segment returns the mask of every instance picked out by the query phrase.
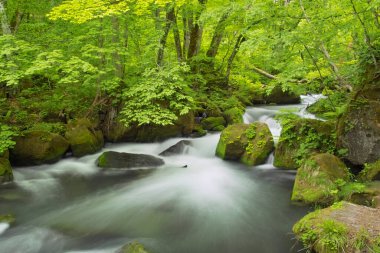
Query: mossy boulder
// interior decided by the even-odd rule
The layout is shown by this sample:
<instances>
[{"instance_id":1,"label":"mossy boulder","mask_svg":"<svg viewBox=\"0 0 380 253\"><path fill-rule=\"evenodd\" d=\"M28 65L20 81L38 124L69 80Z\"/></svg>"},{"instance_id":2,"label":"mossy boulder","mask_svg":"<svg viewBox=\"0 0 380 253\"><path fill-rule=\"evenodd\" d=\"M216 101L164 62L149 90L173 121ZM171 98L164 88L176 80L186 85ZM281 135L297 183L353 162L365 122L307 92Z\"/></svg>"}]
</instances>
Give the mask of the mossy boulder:
<instances>
[{"instance_id":1,"label":"mossy boulder","mask_svg":"<svg viewBox=\"0 0 380 253\"><path fill-rule=\"evenodd\" d=\"M277 86L273 88L270 94L264 96L264 99L267 104L272 104L270 103L279 104L298 104L302 101L301 100L300 96L291 91L284 91L281 86Z\"/></svg>"},{"instance_id":2,"label":"mossy boulder","mask_svg":"<svg viewBox=\"0 0 380 253\"><path fill-rule=\"evenodd\" d=\"M0 153L0 158L10 159L9 158L9 150L8 149Z\"/></svg>"},{"instance_id":3,"label":"mossy boulder","mask_svg":"<svg viewBox=\"0 0 380 253\"><path fill-rule=\"evenodd\" d=\"M216 149L216 155L225 160L232 160L239 161L249 166L263 164L272 151L274 147L273 137L267 125L263 123L256 122L251 124L237 124L228 126L225 130L222 131L221 136Z\"/></svg>"},{"instance_id":4,"label":"mossy boulder","mask_svg":"<svg viewBox=\"0 0 380 253\"><path fill-rule=\"evenodd\" d=\"M119 169L117 168L124 169L136 168L147 167L157 167L165 164L162 159L150 155L142 154L122 153L111 151L107 151L102 154L97 160L97 165L100 167L105 169L112 168Z\"/></svg>"},{"instance_id":5,"label":"mossy boulder","mask_svg":"<svg viewBox=\"0 0 380 253\"><path fill-rule=\"evenodd\" d=\"M223 112L223 116L225 119L228 125L243 123L243 116L244 112L243 110L236 107L237 108L232 108L227 110Z\"/></svg>"},{"instance_id":6,"label":"mossy boulder","mask_svg":"<svg viewBox=\"0 0 380 253\"><path fill-rule=\"evenodd\" d=\"M1 215L0 213L0 223L4 223L13 224L15 222L15 218L14 216L9 214L5 215Z\"/></svg>"},{"instance_id":7,"label":"mossy boulder","mask_svg":"<svg viewBox=\"0 0 380 253\"><path fill-rule=\"evenodd\" d=\"M109 124L102 126L105 139L111 142L149 142L160 141L175 137L190 136L193 132L194 126L194 115L192 112L185 115L179 117L177 121L172 125L163 126L153 125L133 126L127 127L115 119Z\"/></svg>"},{"instance_id":8,"label":"mossy boulder","mask_svg":"<svg viewBox=\"0 0 380 253\"><path fill-rule=\"evenodd\" d=\"M289 122L284 125L275 151L274 160L274 166L285 169L297 169L307 157L315 153L333 152L335 148L335 140L334 138L335 126L334 122L311 119L303 119L299 118Z\"/></svg>"},{"instance_id":9,"label":"mossy boulder","mask_svg":"<svg viewBox=\"0 0 380 253\"><path fill-rule=\"evenodd\" d=\"M148 252L141 243L140 243L136 241L134 242L128 243L128 244L124 246L119 250L115 253L148 253Z\"/></svg>"},{"instance_id":10,"label":"mossy boulder","mask_svg":"<svg viewBox=\"0 0 380 253\"><path fill-rule=\"evenodd\" d=\"M358 178L359 180L364 181L369 181L380 180L380 160L378 160L378 161L374 163L366 164L364 169L359 173Z\"/></svg>"},{"instance_id":11,"label":"mossy boulder","mask_svg":"<svg viewBox=\"0 0 380 253\"><path fill-rule=\"evenodd\" d=\"M336 180L340 179L348 182L350 178L350 174L345 164L337 157L327 153L322 154L318 154L311 157L303 163L303 165L298 169L294 185L291 200L301 202L308 204L319 204L325 206L332 203L336 200L338 191L338 185L336 185Z\"/></svg>"},{"instance_id":12,"label":"mossy boulder","mask_svg":"<svg viewBox=\"0 0 380 253\"><path fill-rule=\"evenodd\" d=\"M209 117L202 119L201 124L203 128L203 129L211 131L217 131L221 129L223 130L226 125L226 120L222 117Z\"/></svg>"},{"instance_id":13,"label":"mossy boulder","mask_svg":"<svg viewBox=\"0 0 380 253\"><path fill-rule=\"evenodd\" d=\"M68 141L60 135L48 132L42 131L30 131L23 134L23 135L15 138L16 144L12 150L10 150L10 160L12 164L17 165L37 165L47 163L53 163L59 160L65 154L69 147Z\"/></svg>"},{"instance_id":14,"label":"mossy boulder","mask_svg":"<svg viewBox=\"0 0 380 253\"><path fill-rule=\"evenodd\" d=\"M199 124L195 124L192 132L190 135L190 137L197 138L204 136L207 134L207 131L203 129L203 127Z\"/></svg>"},{"instance_id":15,"label":"mossy boulder","mask_svg":"<svg viewBox=\"0 0 380 253\"><path fill-rule=\"evenodd\" d=\"M374 163L380 159L380 76L375 66L369 66L364 79L365 79L355 92L353 98L349 103L346 111L338 121L337 134L338 147L342 149L346 149L347 153L344 158L352 164L355 165L362 165L366 163Z\"/></svg>"},{"instance_id":16,"label":"mossy boulder","mask_svg":"<svg viewBox=\"0 0 380 253\"><path fill-rule=\"evenodd\" d=\"M357 190L351 193L346 199L348 201L356 204L375 207L379 204L378 200L380 200L380 181L372 181L374 182L369 182L364 184L360 184L360 188ZM356 183L354 184L358 184L360 183Z\"/></svg>"},{"instance_id":17,"label":"mossy boulder","mask_svg":"<svg viewBox=\"0 0 380 253\"><path fill-rule=\"evenodd\" d=\"M100 150L101 150L104 145L104 141L102 132L100 130L96 130L94 125L87 119L79 119L72 121L67 125L67 129L65 135L65 137L68 141L70 145L70 149L75 157L80 157L86 155L95 153Z\"/></svg>"},{"instance_id":18,"label":"mossy boulder","mask_svg":"<svg viewBox=\"0 0 380 253\"><path fill-rule=\"evenodd\" d=\"M11 165L8 159L2 158L0 158L0 184L3 183L13 181L13 174Z\"/></svg>"},{"instance_id":19,"label":"mossy boulder","mask_svg":"<svg viewBox=\"0 0 380 253\"><path fill-rule=\"evenodd\" d=\"M304 246L306 250L313 251L320 253L338 253L343 252L347 253L368 252L380 252L380 209L371 208L346 202L339 202L330 207L312 212L304 217L293 226L293 231L297 238Z\"/></svg>"}]
</instances>

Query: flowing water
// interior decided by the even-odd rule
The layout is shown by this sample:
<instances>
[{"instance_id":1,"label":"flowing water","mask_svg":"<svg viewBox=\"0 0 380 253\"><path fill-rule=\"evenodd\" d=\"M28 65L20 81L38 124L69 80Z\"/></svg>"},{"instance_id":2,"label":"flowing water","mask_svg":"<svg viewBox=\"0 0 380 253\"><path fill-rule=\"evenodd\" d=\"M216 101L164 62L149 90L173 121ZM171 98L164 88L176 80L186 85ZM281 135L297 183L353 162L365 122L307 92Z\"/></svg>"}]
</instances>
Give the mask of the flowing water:
<instances>
[{"instance_id":1,"label":"flowing water","mask_svg":"<svg viewBox=\"0 0 380 253\"><path fill-rule=\"evenodd\" d=\"M295 243L291 230L292 225L307 212L307 208L291 205L290 198L295 173L273 168L273 154L263 166L249 167L233 162L223 161L213 155L220 135L216 133L197 139L191 139L192 144L184 154L164 158L166 164L154 170L135 170L123 172L117 171L105 172L95 167L95 162L100 153L78 159L68 158L52 165L18 168L14 169L15 183L2 186L0 190L0 213L13 213L18 221L12 227L4 223L0 225L0 253L113 253L124 244L136 240L140 241L153 253L271 253L296 252L300 249ZM320 97L303 97L302 105L288 106L264 106L248 108L244 118L245 122L262 121L268 124L276 140L282 130L273 117L282 109L297 108L295 112L304 117L313 117L305 112L306 106ZM109 150L156 155L182 139L176 138L161 143L145 144L110 144L102 151Z\"/></svg>"}]
</instances>

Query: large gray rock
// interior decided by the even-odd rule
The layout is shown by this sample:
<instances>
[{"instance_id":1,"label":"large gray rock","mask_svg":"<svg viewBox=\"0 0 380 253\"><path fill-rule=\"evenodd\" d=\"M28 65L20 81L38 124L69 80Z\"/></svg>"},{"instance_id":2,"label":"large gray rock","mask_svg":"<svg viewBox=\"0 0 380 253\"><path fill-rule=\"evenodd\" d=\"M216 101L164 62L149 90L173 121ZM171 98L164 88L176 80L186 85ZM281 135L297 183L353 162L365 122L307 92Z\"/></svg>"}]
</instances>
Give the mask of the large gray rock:
<instances>
[{"instance_id":1,"label":"large gray rock","mask_svg":"<svg viewBox=\"0 0 380 253\"><path fill-rule=\"evenodd\" d=\"M119 168L128 169L132 168L151 167L157 167L165 164L162 159L150 155L142 154L122 153L111 151L107 151L100 156L97 161L97 165L102 168Z\"/></svg>"},{"instance_id":2,"label":"large gray rock","mask_svg":"<svg viewBox=\"0 0 380 253\"><path fill-rule=\"evenodd\" d=\"M346 113L339 119L337 131L338 145L341 149L347 149L347 154L345 157L349 162L355 165L362 165L366 163L373 163L380 159L380 75L376 74L376 70L370 67L369 67L366 75L366 79L356 92L352 100L349 104Z\"/></svg>"}]
</instances>

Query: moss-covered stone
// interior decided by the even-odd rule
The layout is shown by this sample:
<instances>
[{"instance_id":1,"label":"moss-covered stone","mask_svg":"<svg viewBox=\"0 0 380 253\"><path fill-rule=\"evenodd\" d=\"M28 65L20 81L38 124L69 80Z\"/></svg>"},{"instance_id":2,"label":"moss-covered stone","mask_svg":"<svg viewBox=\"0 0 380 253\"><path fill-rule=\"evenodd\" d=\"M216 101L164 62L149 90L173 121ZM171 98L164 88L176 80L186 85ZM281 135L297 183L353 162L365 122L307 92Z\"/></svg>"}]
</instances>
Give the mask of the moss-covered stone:
<instances>
[{"instance_id":1,"label":"moss-covered stone","mask_svg":"<svg viewBox=\"0 0 380 253\"><path fill-rule=\"evenodd\" d=\"M157 167L162 165L165 163L162 159L149 155L143 154L121 153L112 151L108 151L100 155L97 161L97 165L102 168L106 169L111 168L115 168L115 169L119 168L124 169L134 168L147 167Z\"/></svg>"},{"instance_id":2,"label":"moss-covered stone","mask_svg":"<svg viewBox=\"0 0 380 253\"><path fill-rule=\"evenodd\" d=\"M265 95L264 98L265 102L268 104L274 103L275 104L298 104L302 101L301 100L300 96L290 91L283 91L281 87L279 86L275 86L269 95Z\"/></svg>"},{"instance_id":3,"label":"moss-covered stone","mask_svg":"<svg viewBox=\"0 0 380 253\"><path fill-rule=\"evenodd\" d=\"M228 126L225 130L222 131L221 136L216 149L216 155L226 160L233 160L241 162L248 165L257 165L265 162L265 161L274 147L273 137L267 125L263 123L256 122L249 125L247 124L237 124Z\"/></svg>"},{"instance_id":4,"label":"moss-covered stone","mask_svg":"<svg viewBox=\"0 0 380 253\"><path fill-rule=\"evenodd\" d=\"M377 202L380 196L380 181L374 181L365 184L361 184L362 187L358 190L355 191L350 194L346 200L356 204L375 207L377 206ZM358 184L360 183L355 183Z\"/></svg>"},{"instance_id":5,"label":"moss-covered stone","mask_svg":"<svg viewBox=\"0 0 380 253\"><path fill-rule=\"evenodd\" d=\"M15 221L15 217L12 215L9 214L5 215L0 215L0 223L4 223L13 224Z\"/></svg>"},{"instance_id":6,"label":"moss-covered stone","mask_svg":"<svg viewBox=\"0 0 380 253\"><path fill-rule=\"evenodd\" d=\"M196 125L195 123L194 128L191 134L190 133L190 137L197 138L204 136L207 134L207 131L203 129L201 125L197 124Z\"/></svg>"},{"instance_id":7,"label":"moss-covered stone","mask_svg":"<svg viewBox=\"0 0 380 253\"><path fill-rule=\"evenodd\" d=\"M8 159L2 158L0 158L0 184L3 183L13 181L13 174L12 170L11 165Z\"/></svg>"},{"instance_id":8,"label":"moss-covered stone","mask_svg":"<svg viewBox=\"0 0 380 253\"><path fill-rule=\"evenodd\" d=\"M256 123L252 123L245 133L248 139L248 144L245 149L245 151L240 159L242 163L252 166L261 164L265 163L266 160L274 148L274 140L269 128L266 124L257 122Z\"/></svg>"},{"instance_id":9,"label":"moss-covered stone","mask_svg":"<svg viewBox=\"0 0 380 253\"><path fill-rule=\"evenodd\" d=\"M314 153L318 152L321 153L334 151L335 147L335 141L334 136L335 126L334 122L311 119L297 119L290 122L285 126L284 125L280 136L278 144L275 151L274 162L274 166L286 169L296 169L301 165L303 160Z\"/></svg>"},{"instance_id":10,"label":"moss-covered stone","mask_svg":"<svg viewBox=\"0 0 380 253\"><path fill-rule=\"evenodd\" d=\"M21 136L15 138L16 143L15 147L11 150L10 155L10 159L12 164L17 165L37 165L47 163L53 163L59 160L65 154L69 147L68 141L60 135L42 131L29 131L31 132L26 132Z\"/></svg>"},{"instance_id":11,"label":"moss-covered stone","mask_svg":"<svg viewBox=\"0 0 380 253\"><path fill-rule=\"evenodd\" d=\"M203 129L213 131L218 131L216 130L221 128L219 127L224 127L226 124L226 122L224 118L222 117L206 117L208 118L204 118L201 122L201 126L202 124Z\"/></svg>"},{"instance_id":12,"label":"moss-covered stone","mask_svg":"<svg viewBox=\"0 0 380 253\"><path fill-rule=\"evenodd\" d=\"M323 154L318 154L311 157L298 169L293 189L292 198L291 196L292 201L297 201L309 204L319 204L325 206L332 203L337 199L338 187L335 182L339 179L345 181L349 181L350 177L350 173L344 163L340 159L333 155L325 153Z\"/></svg>"},{"instance_id":13,"label":"moss-covered stone","mask_svg":"<svg viewBox=\"0 0 380 253\"><path fill-rule=\"evenodd\" d=\"M366 164L364 169L359 173L358 178L359 180L364 181L369 181L380 180L380 160L378 160L378 161L374 163Z\"/></svg>"},{"instance_id":14,"label":"moss-covered stone","mask_svg":"<svg viewBox=\"0 0 380 253\"><path fill-rule=\"evenodd\" d=\"M6 150L1 153L0 154L0 158L10 159L9 158L9 150L8 149Z\"/></svg>"},{"instance_id":15,"label":"moss-covered stone","mask_svg":"<svg viewBox=\"0 0 380 253\"><path fill-rule=\"evenodd\" d=\"M310 213L296 223L293 227L293 231L297 238L304 245L305 249L319 253L338 253L343 252L347 253L366 252L379 252L380 246L380 242L379 238L380 232L380 209L371 208L353 204L346 202L339 202L330 207Z\"/></svg>"},{"instance_id":16,"label":"moss-covered stone","mask_svg":"<svg viewBox=\"0 0 380 253\"><path fill-rule=\"evenodd\" d=\"M148 252L141 243L140 243L136 241L135 242L129 243L121 248L117 253L148 253Z\"/></svg>"},{"instance_id":17,"label":"moss-covered stone","mask_svg":"<svg viewBox=\"0 0 380 253\"><path fill-rule=\"evenodd\" d=\"M69 122L65 135L65 136L69 143L72 152L74 157L80 157L88 154L92 154L102 149L104 142L103 135L100 130L96 130L92 124L89 119L77 119L77 120Z\"/></svg>"},{"instance_id":18,"label":"moss-covered stone","mask_svg":"<svg viewBox=\"0 0 380 253\"><path fill-rule=\"evenodd\" d=\"M238 108L232 108L228 110L226 110L223 114L223 115L228 125L243 123L243 116L244 112L240 109Z\"/></svg>"}]
</instances>

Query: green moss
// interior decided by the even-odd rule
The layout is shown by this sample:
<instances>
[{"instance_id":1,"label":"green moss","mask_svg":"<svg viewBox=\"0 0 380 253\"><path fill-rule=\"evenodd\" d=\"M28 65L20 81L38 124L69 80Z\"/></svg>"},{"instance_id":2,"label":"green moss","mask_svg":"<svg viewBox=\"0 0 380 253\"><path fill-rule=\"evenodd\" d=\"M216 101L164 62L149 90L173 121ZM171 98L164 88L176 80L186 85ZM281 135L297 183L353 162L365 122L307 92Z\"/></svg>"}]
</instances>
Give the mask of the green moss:
<instances>
[{"instance_id":1,"label":"green moss","mask_svg":"<svg viewBox=\"0 0 380 253\"><path fill-rule=\"evenodd\" d=\"M243 123L243 116L244 112L242 109L236 108L232 108L227 110L223 113L225 119L228 125L235 124Z\"/></svg>"},{"instance_id":2,"label":"green moss","mask_svg":"<svg viewBox=\"0 0 380 253\"><path fill-rule=\"evenodd\" d=\"M141 243L140 243L136 241L131 243L130 243L124 246L123 247L119 252L122 253L148 253L148 252Z\"/></svg>"},{"instance_id":3,"label":"green moss","mask_svg":"<svg viewBox=\"0 0 380 253\"><path fill-rule=\"evenodd\" d=\"M104 153L100 156L99 157L97 161L98 162L98 166L103 168L104 167L106 166L107 162L106 153Z\"/></svg>"},{"instance_id":4,"label":"green moss","mask_svg":"<svg viewBox=\"0 0 380 253\"><path fill-rule=\"evenodd\" d=\"M9 214L5 215L0 215L0 223L7 223L11 224L15 222L15 217L12 215Z\"/></svg>"},{"instance_id":5,"label":"green moss","mask_svg":"<svg viewBox=\"0 0 380 253\"><path fill-rule=\"evenodd\" d=\"M204 119L203 119L201 123L203 128L206 130L212 130L216 131L216 128L220 129L220 127L224 127L226 124L226 122L224 118L222 117L209 117Z\"/></svg>"},{"instance_id":6,"label":"green moss","mask_svg":"<svg viewBox=\"0 0 380 253\"><path fill-rule=\"evenodd\" d=\"M9 159L1 158L0 159L0 184L2 183L9 182L13 180L13 174L11 166L8 160Z\"/></svg>"}]
</instances>

